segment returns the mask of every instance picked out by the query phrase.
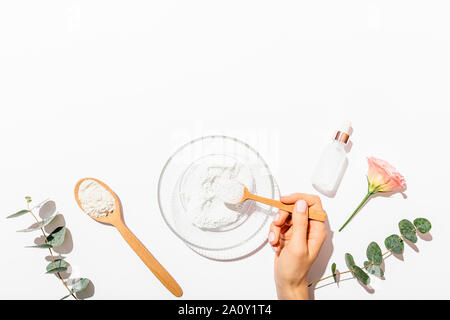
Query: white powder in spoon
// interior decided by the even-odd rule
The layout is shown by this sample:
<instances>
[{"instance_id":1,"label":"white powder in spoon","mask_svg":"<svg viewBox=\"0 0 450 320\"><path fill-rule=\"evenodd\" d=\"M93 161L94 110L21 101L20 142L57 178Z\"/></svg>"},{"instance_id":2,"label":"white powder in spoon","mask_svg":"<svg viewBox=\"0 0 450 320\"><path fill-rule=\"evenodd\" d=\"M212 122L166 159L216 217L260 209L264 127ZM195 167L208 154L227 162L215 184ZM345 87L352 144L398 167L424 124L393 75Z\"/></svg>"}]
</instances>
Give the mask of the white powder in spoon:
<instances>
[{"instance_id":1,"label":"white powder in spoon","mask_svg":"<svg viewBox=\"0 0 450 320\"><path fill-rule=\"evenodd\" d=\"M115 200L111 193L100 184L94 180L86 179L80 184L78 193L78 197L81 203L82 208L84 212L91 216L96 217L104 217L111 213L116 209L115 204Z\"/></svg>"},{"instance_id":2,"label":"white powder in spoon","mask_svg":"<svg viewBox=\"0 0 450 320\"><path fill-rule=\"evenodd\" d=\"M226 203L231 204L237 204L241 202L244 195L244 185L235 179L229 180L223 179L219 179L217 182L218 185L217 192L218 197Z\"/></svg>"},{"instance_id":3,"label":"white powder in spoon","mask_svg":"<svg viewBox=\"0 0 450 320\"><path fill-rule=\"evenodd\" d=\"M182 196L187 215L194 225L198 227L210 229L223 227L237 221L241 214L239 211L231 209L226 203L239 203L243 196L243 185L250 185L252 181L252 177L241 166L237 164L229 166L223 165L212 165L209 163L202 163L193 169L191 173L186 179Z\"/></svg>"}]
</instances>

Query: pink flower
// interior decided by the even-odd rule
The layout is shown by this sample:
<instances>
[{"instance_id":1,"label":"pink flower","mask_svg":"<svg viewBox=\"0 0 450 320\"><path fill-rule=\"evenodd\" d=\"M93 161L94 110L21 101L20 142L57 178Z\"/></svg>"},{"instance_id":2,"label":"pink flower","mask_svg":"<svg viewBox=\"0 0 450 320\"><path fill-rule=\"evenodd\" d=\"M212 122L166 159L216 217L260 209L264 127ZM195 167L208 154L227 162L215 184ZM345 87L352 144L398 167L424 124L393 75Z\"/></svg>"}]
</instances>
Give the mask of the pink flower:
<instances>
[{"instance_id":1,"label":"pink flower","mask_svg":"<svg viewBox=\"0 0 450 320\"><path fill-rule=\"evenodd\" d=\"M369 192L373 193L380 192L393 192L400 191L406 188L406 183L404 178L394 167L384 160L378 159L374 157L368 158L368 163L369 167L368 172Z\"/></svg>"},{"instance_id":2,"label":"pink flower","mask_svg":"<svg viewBox=\"0 0 450 320\"><path fill-rule=\"evenodd\" d=\"M359 210L369 199L373 195L379 192L395 192L404 190L406 187L406 183L404 178L394 167L384 160L378 159L374 157L370 157L368 160L368 173L367 177L368 183L368 191L366 195L362 201L350 217L345 223L339 230L340 231L346 226L353 217Z\"/></svg>"}]
</instances>

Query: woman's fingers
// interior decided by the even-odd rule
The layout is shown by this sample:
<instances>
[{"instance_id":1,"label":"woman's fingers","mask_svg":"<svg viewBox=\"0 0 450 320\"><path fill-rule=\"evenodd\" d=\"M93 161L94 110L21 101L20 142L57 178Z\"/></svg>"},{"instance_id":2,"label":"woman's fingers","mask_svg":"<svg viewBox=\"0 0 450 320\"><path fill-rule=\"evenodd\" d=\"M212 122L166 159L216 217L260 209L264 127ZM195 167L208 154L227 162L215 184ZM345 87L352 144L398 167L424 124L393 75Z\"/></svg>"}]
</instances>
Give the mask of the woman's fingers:
<instances>
[{"instance_id":1,"label":"woman's fingers","mask_svg":"<svg viewBox=\"0 0 450 320\"><path fill-rule=\"evenodd\" d=\"M286 235L287 231L288 232L292 225L292 218L291 220L292 215L290 213L280 210L279 213L280 214L279 218L277 222L273 221L270 226L270 231L268 237L268 239L269 243L273 246L279 246L280 244L280 240L284 239Z\"/></svg>"},{"instance_id":2,"label":"woman's fingers","mask_svg":"<svg viewBox=\"0 0 450 320\"><path fill-rule=\"evenodd\" d=\"M327 236L327 231L326 226L324 222L311 220L312 221L309 221L308 244L308 251L312 258L315 259L319 253L322 246Z\"/></svg>"},{"instance_id":3,"label":"woman's fingers","mask_svg":"<svg viewBox=\"0 0 450 320\"><path fill-rule=\"evenodd\" d=\"M280 237L287 236L290 229L292 225L292 214L289 214L286 219L284 224L281 226L279 227L281 228L280 233Z\"/></svg>"},{"instance_id":4,"label":"woman's fingers","mask_svg":"<svg viewBox=\"0 0 450 320\"><path fill-rule=\"evenodd\" d=\"M273 221L270 226L270 231L268 236L268 240L270 244L274 250L276 252L280 251L283 246L282 243L283 242L291 237L292 232L289 232L293 223L292 220L292 214L288 212L283 210L279 210Z\"/></svg>"},{"instance_id":5,"label":"woman's fingers","mask_svg":"<svg viewBox=\"0 0 450 320\"><path fill-rule=\"evenodd\" d=\"M280 197L280 200L284 203L288 204L292 204L301 199L306 201L309 207L313 206L314 205L320 205L321 208L321 201L319 196L301 193L295 193L290 195Z\"/></svg>"},{"instance_id":6,"label":"woman's fingers","mask_svg":"<svg viewBox=\"0 0 450 320\"><path fill-rule=\"evenodd\" d=\"M304 200L298 200L295 205L294 210L292 214L292 225L293 231L291 241L294 245L297 250L303 252L307 251L307 244L308 222L308 203Z\"/></svg>"},{"instance_id":7,"label":"woman's fingers","mask_svg":"<svg viewBox=\"0 0 450 320\"><path fill-rule=\"evenodd\" d=\"M281 228L277 226L276 226L272 223L270 226L270 229L268 237L268 241L271 246L275 246L279 244Z\"/></svg>"},{"instance_id":8,"label":"woman's fingers","mask_svg":"<svg viewBox=\"0 0 450 320\"><path fill-rule=\"evenodd\" d=\"M286 221L290 215L290 213L286 211L282 210L279 210L275 217L274 216L273 224L280 227L285 224Z\"/></svg>"},{"instance_id":9,"label":"woman's fingers","mask_svg":"<svg viewBox=\"0 0 450 320\"><path fill-rule=\"evenodd\" d=\"M323 209L320 197L313 195L301 193L296 193L290 195L281 197L280 200L286 204L290 204L294 203L299 200L305 200L309 208L313 208L314 210L323 212L324 215L326 215L325 211Z\"/></svg>"}]
</instances>

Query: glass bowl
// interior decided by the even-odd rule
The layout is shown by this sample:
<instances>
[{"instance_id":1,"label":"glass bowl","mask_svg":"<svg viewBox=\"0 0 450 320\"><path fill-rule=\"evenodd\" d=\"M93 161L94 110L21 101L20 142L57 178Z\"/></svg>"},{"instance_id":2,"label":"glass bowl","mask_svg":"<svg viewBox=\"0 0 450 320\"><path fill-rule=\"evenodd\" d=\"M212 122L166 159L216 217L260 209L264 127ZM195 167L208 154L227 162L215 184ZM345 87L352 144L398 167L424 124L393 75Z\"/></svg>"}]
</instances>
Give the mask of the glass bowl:
<instances>
[{"instance_id":1,"label":"glass bowl","mask_svg":"<svg viewBox=\"0 0 450 320\"><path fill-rule=\"evenodd\" d=\"M259 154L247 144L236 139L224 136L207 136L192 141L180 147L168 160L161 173L158 185L158 200L162 217L172 231L195 251L206 256L219 259L225 255L219 251L229 251L225 256L229 258L236 258L236 255L244 255L258 248L266 240L269 226L273 215L276 211L269 206L251 201L246 201L239 205L233 206L233 210L240 212L239 218L228 225L212 229L200 228L194 225L187 214L184 196L186 183L197 166L207 163L222 165L232 163L239 163L249 178L247 188L253 193L272 199L279 196L277 187L268 167Z\"/></svg>"}]
</instances>

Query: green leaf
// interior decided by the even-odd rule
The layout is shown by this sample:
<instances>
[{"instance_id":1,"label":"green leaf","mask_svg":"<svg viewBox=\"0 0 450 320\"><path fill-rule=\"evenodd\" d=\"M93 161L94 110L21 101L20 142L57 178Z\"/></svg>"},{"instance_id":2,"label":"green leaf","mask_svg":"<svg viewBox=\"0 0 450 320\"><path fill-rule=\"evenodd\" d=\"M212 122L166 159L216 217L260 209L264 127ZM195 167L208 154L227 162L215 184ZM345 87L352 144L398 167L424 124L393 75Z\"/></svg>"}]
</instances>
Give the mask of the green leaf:
<instances>
[{"instance_id":1,"label":"green leaf","mask_svg":"<svg viewBox=\"0 0 450 320\"><path fill-rule=\"evenodd\" d=\"M26 248L40 248L45 249L52 248L52 245L45 243L43 244L41 244L33 246L26 246Z\"/></svg>"},{"instance_id":2,"label":"green leaf","mask_svg":"<svg viewBox=\"0 0 450 320\"><path fill-rule=\"evenodd\" d=\"M352 270L355 265L355 263L352 255L348 253L346 253L345 256L345 261L349 270Z\"/></svg>"},{"instance_id":3,"label":"green leaf","mask_svg":"<svg viewBox=\"0 0 450 320\"><path fill-rule=\"evenodd\" d=\"M405 238L413 243L416 243L417 241L417 236L415 231L412 231L408 229L402 229L400 231Z\"/></svg>"},{"instance_id":4,"label":"green leaf","mask_svg":"<svg viewBox=\"0 0 450 320\"><path fill-rule=\"evenodd\" d=\"M47 236L47 243L51 244L54 248L59 247L64 242L66 231L66 227L62 226L57 228L51 233L51 234Z\"/></svg>"},{"instance_id":5,"label":"green leaf","mask_svg":"<svg viewBox=\"0 0 450 320\"><path fill-rule=\"evenodd\" d=\"M56 262L54 264L53 261L48 264L46 268L48 274L49 273L55 273L59 272L66 271L68 266L68 263L62 259L58 259L54 261Z\"/></svg>"},{"instance_id":6,"label":"green leaf","mask_svg":"<svg viewBox=\"0 0 450 320\"><path fill-rule=\"evenodd\" d=\"M6 217L7 218L11 218L18 217L27 213L30 212L29 210L25 209L23 210L21 210L17 212Z\"/></svg>"},{"instance_id":7,"label":"green leaf","mask_svg":"<svg viewBox=\"0 0 450 320\"><path fill-rule=\"evenodd\" d=\"M374 265L372 265L367 268L367 269L369 273L375 275L376 277L380 277L380 278L384 276L384 272L382 268L380 266Z\"/></svg>"},{"instance_id":8,"label":"green leaf","mask_svg":"<svg viewBox=\"0 0 450 320\"><path fill-rule=\"evenodd\" d=\"M60 268L56 268L49 270L51 271L45 272L51 274L55 273L62 272L63 272L67 270L67 267L58 267Z\"/></svg>"},{"instance_id":9,"label":"green leaf","mask_svg":"<svg viewBox=\"0 0 450 320\"><path fill-rule=\"evenodd\" d=\"M371 242L368 247L366 251L367 258L376 265L380 265L382 262L383 261L381 249L377 243L375 242Z\"/></svg>"},{"instance_id":10,"label":"green leaf","mask_svg":"<svg viewBox=\"0 0 450 320\"><path fill-rule=\"evenodd\" d=\"M395 254L402 254L404 249L404 243L402 238L401 240L401 237L395 234L393 234L391 235L385 239L385 245L388 250L392 250Z\"/></svg>"},{"instance_id":11,"label":"green leaf","mask_svg":"<svg viewBox=\"0 0 450 320\"><path fill-rule=\"evenodd\" d=\"M25 229L19 230L16 232L29 232L36 231L44 227L53 221L57 215L56 211L54 214L47 218L37 223L36 223Z\"/></svg>"},{"instance_id":12,"label":"green leaf","mask_svg":"<svg viewBox=\"0 0 450 320\"><path fill-rule=\"evenodd\" d=\"M89 279L85 278L81 278L76 282L74 283L72 287L72 291L73 293L78 292L85 290L88 285L90 281Z\"/></svg>"},{"instance_id":13,"label":"green leaf","mask_svg":"<svg viewBox=\"0 0 450 320\"><path fill-rule=\"evenodd\" d=\"M31 203L32 201L32 200L30 196L25 196L25 198L27 202L27 203Z\"/></svg>"},{"instance_id":14,"label":"green leaf","mask_svg":"<svg viewBox=\"0 0 450 320\"><path fill-rule=\"evenodd\" d=\"M413 223L406 219L404 219L400 221L398 225L399 225L399 229L404 229L415 230L415 225L414 227Z\"/></svg>"},{"instance_id":15,"label":"green leaf","mask_svg":"<svg viewBox=\"0 0 450 320\"><path fill-rule=\"evenodd\" d=\"M337 283L336 272L336 263L333 263L331 267L331 269L335 283Z\"/></svg>"},{"instance_id":16,"label":"green leaf","mask_svg":"<svg viewBox=\"0 0 450 320\"><path fill-rule=\"evenodd\" d=\"M426 233L430 231L432 226L429 220L428 220L424 218L417 218L414 220L414 224L417 229L420 233Z\"/></svg>"},{"instance_id":17,"label":"green leaf","mask_svg":"<svg viewBox=\"0 0 450 320\"><path fill-rule=\"evenodd\" d=\"M353 273L357 279L363 283L364 285L368 285L370 282L370 278L366 272L364 272L361 268L357 266L353 266Z\"/></svg>"},{"instance_id":18,"label":"green leaf","mask_svg":"<svg viewBox=\"0 0 450 320\"><path fill-rule=\"evenodd\" d=\"M414 225L408 220L406 219L404 219L399 222L399 226L400 232L405 238L413 243L416 243L417 241L416 229Z\"/></svg>"},{"instance_id":19,"label":"green leaf","mask_svg":"<svg viewBox=\"0 0 450 320\"><path fill-rule=\"evenodd\" d=\"M384 276L384 272L382 268L378 265L374 265L370 263L372 262L366 261L364 263L364 268L365 266L368 272L369 273L381 278L382 277Z\"/></svg>"}]
</instances>

